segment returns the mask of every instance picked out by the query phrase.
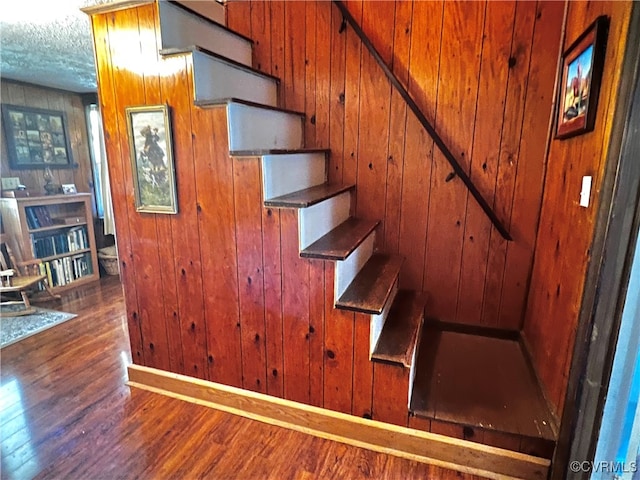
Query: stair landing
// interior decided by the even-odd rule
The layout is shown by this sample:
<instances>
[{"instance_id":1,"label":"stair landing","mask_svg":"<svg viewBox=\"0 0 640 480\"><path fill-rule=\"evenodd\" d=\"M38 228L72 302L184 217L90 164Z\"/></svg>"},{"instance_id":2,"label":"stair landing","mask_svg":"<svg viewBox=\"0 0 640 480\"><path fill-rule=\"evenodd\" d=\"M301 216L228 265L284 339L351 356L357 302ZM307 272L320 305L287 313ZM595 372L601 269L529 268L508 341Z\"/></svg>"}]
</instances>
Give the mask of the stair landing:
<instances>
[{"instance_id":1,"label":"stair landing","mask_svg":"<svg viewBox=\"0 0 640 480\"><path fill-rule=\"evenodd\" d=\"M511 435L530 445L535 444L539 454L547 457L552 453L553 445L557 437L555 420L547 405L533 372L518 341L446 330L440 325L425 325L417 365L417 369L410 409L413 415L434 421L460 425L472 432L474 428Z\"/></svg>"}]
</instances>

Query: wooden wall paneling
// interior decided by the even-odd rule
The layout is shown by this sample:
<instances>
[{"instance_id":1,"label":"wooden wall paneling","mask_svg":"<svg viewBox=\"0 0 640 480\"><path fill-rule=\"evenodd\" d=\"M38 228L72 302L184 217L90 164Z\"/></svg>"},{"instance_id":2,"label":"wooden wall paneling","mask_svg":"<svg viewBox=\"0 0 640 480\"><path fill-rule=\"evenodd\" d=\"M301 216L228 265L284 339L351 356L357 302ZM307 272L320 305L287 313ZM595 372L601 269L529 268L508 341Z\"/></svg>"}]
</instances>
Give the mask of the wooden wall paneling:
<instances>
[{"instance_id":1,"label":"wooden wall paneling","mask_svg":"<svg viewBox=\"0 0 640 480\"><path fill-rule=\"evenodd\" d=\"M373 398L373 419L406 427L408 426L409 416L407 402L409 387L409 377L407 369L394 365L379 362L375 362L374 367Z\"/></svg>"},{"instance_id":2,"label":"wooden wall paneling","mask_svg":"<svg viewBox=\"0 0 640 480\"><path fill-rule=\"evenodd\" d=\"M128 132L125 107L145 104L143 74L139 69L147 63L142 59L141 43L137 34L139 29L138 8L112 12L110 25L108 26L112 65L114 66L113 79L115 85L127 85L129 88L116 90L118 134L118 140L120 144L120 154L123 158L124 178L129 201L133 202L133 181ZM152 293L155 288L151 279L156 278L158 262L158 241L155 226L154 214L148 214L131 211L128 218L132 240L132 251L136 266L136 284L148 288L138 294L138 310L144 343L146 365L155 365L159 368L166 369L170 367L167 333L164 324L164 314L162 304L156 301ZM137 42L132 44L130 32L133 31Z\"/></svg>"},{"instance_id":3,"label":"wooden wall paneling","mask_svg":"<svg viewBox=\"0 0 640 480\"><path fill-rule=\"evenodd\" d=\"M441 53L442 59L439 80L444 87L438 90L436 123L439 133L468 173L472 146L477 94L479 83L480 53L486 4L482 2L445 2ZM452 170L439 150L435 152L432 172L429 214L429 232L426 254L427 258L435 259L425 268L425 287L432 297L427 307L428 315L447 321L455 321L456 307L459 295L459 275L461 263L467 190L458 178L446 181Z\"/></svg>"},{"instance_id":4,"label":"wooden wall paneling","mask_svg":"<svg viewBox=\"0 0 640 480\"><path fill-rule=\"evenodd\" d=\"M562 141L555 140L551 142L534 266L524 327L525 337L530 348L534 364L558 416L562 414L569 366L589 255L602 178L617 95L617 89L631 4L626 2L614 4L569 5L567 24L573 25L567 32L564 45L569 45L599 14L606 14L612 17L596 122L596 130L589 134ZM586 210L577 206L579 186L583 175L593 175L591 205Z\"/></svg>"},{"instance_id":5,"label":"wooden wall paneling","mask_svg":"<svg viewBox=\"0 0 640 480\"><path fill-rule=\"evenodd\" d=\"M284 372L283 345L283 314L282 291L281 238L280 209L262 208L264 283L265 318L266 332L267 391L268 394L280 397L284 397L284 389L283 376Z\"/></svg>"},{"instance_id":6,"label":"wooden wall paneling","mask_svg":"<svg viewBox=\"0 0 640 480\"><path fill-rule=\"evenodd\" d=\"M182 343L186 374L201 378L208 378L206 318L204 305L203 274L201 244L202 233L198 222L198 203L196 175L200 168L202 158L193 147L192 137L193 99L193 85L191 57L176 57L163 60L162 67L168 69L160 75L160 85L164 101L171 106L172 118L173 148L179 213L171 218L172 238L179 241L179 246L173 249L177 291L179 321L182 328Z\"/></svg>"},{"instance_id":7,"label":"wooden wall paneling","mask_svg":"<svg viewBox=\"0 0 640 480\"><path fill-rule=\"evenodd\" d=\"M334 308L334 298L333 300L335 262L325 262L325 323L324 342L325 346L324 371L324 407L345 413L351 413L352 409L353 387L354 324L354 313Z\"/></svg>"},{"instance_id":8,"label":"wooden wall paneling","mask_svg":"<svg viewBox=\"0 0 640 480\"><path fill-rule=\"evenodd\" d=\"M331 14L333 7L330 2L319 0L316 3L316 13L317 17L316 26L316 89L315 112L316 146L325 148L329 148L330 144L329 139L329 104L330 82L331 36Z\"/></svg>"},{"instance_id":9,"label":"wooden wall paneling","mask_svg":"<svg viewBox=\"0 0 640 480\"><path fill-rule=\"evenodd\" d=\"M374 365L370 358L370 315L356 313L354 323L353 346L353 393L351 413L359 417L372 418L373 385Z\"/></svg>"},{"instance_id":10,"label":"wooden wall paneling","mask_svg":"<svg viewBox=\"0 0 640 480\"><path fill-rule=\"evenodd\" d=\"M81 97L77 96L68 97L71 103L71 114L75 140L74 160L78 165L77 169L71 171L77 188L80 192L93 192L92 184L93 180L93 174L91 160L89 154L89 145L87 133L87 126L85 110ZM95 216L95 199L92 200L92 209Z\"/></svg>"},{"instance_id":11,"label":"wooden wall paneling","mask_svg":"<svg viewBox=\"0 0 640 480\"><path fill-rule=\"evenodd\" d=\"M243 387L247 389L265 393L267 385L266 377L264 283L264 274L262 240L262 205L260 163L260 157L247 159L243 158L233 160L234 178L235 227L236 228L240 317L241 328Z\"/></svg>"},{"instance_id":12,"label":"wooden wall paneling","mask_svg":"<svg viewBox=\"0 0 640 480\"><path fill-rule=\"evenodd\" d=\"M182 373L189 373L185 368L181 330L174 258L174 241L171 229L172 216L166 215L154 215L155 219L156 236L158 240L158 250L157 269L161 284L165 326L167 333L169 353L169 360L171 371ZM146 8L139 11L140 28L139 33L141 40L142 55L149 60L149 65L156 64L143 74L146 104L153 105L164 103L160 78L160 73L163 63L159 56L160 45L159 20L152 9ZM168 59L167 63L176 66L181 66L180 60Z\"/></svg>"},{"instance_id":13,"label":"wooden wall paneling","mask_svg":"<svg viewBox=\"0 0 640 480\"><path fill-rule=\"evenodd\" d=\"M329 161L328 176L330 183L343 183L344 153L345 103L345 78L346 56L346 27L343 28L342 17L336 7L330 5L331 9L330 44L330 73L329 114L329 147L332 151Z\"/></svg>"},{"instance_id":14,"label":"wooden wall paneling","mask_svg":"<svg viewBox=\"0 0 640 480\"><path fill-rule=\"evenodd\" d=\"M284 106L286 108L298 111L304 111L305 107L305 76L306 22L306 11L305 2L297 1L288 1L284 2L285 15L285 62L286 68L282 78L282 84L285 94L285 99Z\"/></svg>"},{"instance_id":15,"label":"wooden wall paneling","mask_svg":"<svg viewBox=\"0 0 640 480\"><path fill-rule=\"evenodd\" d=\"M507 247L507 261L503 284L509 287L502 292L499 325L521 325L531 269L523 269L523 265L531 265L535 243L540 209L545 163L539 160L545 157L547 130L540 125L549 125L550 111L539 107L539 105L553 105L553 84L556 74L556 63L549 61L550 53L559 50L561 28L564 8L563 4L556 2L540 2L538 6L532 48L531 62L525 109L522 135L513 203L511 223L514 240Z\"/></svg>"},{"instance_id":16,"label":"wooden wall paneling","mask_svg":"<svg viewBox=\"0 0 640 480\"><path fill-rule=\"evenodd\" d=\"M407 110L406 104L396 89L392 87L390 105L389 130L385 208L383 241L381 248L388 253L398 253L399 249L400 225L400 218L402 194L403 174L405 162L405 149ZM392 70L401 83L407 88L409 81L409 66L412 24L413 2L396 2L395 7L395 24L393 44Z\"/></svg>"},{"instance_id":17,"label":"wooden wall paneling","mask_svg":"<svg viewBox=\"0 0 640 480\"><path fill-rule=\"evenodd\" d=\"M424 130L413 113L407 113L405 129L404 173L402 179L399 244L399 253L406 258L400 278L400 288L424 288L424 271L428 263L425 253L428 234L428 219L431 177L433 166L433 142ZM409 78L408 91L429 120L434 123L436 114L436 102L439 86L439 73L441 57L443 2L414 2L409 55Z\"/></svg>"},{"instance_id":18,"label":"wooden wall paneling","mask_svg":"<svg viewBox=\"0 0 640 480\"><path fill-rule=\"evenodd\" d=\"M117 140L119 135L115 89L109 44L108 23L110 17L103 15L92 16L92 24L94 43L96 51L96 66L99 89L99 99L103 120L106 153L108 162L112 199L127 199L127 193L124 176L124 162L129 160L121 156L119 144ZM123 286L126 308L129 337L133 363L145 365L145 360L141 327L138 313L137 292L134 257L132 252L131 235L128 220L128 211L132 206L129 201L113 201L115 223L118 234L117 238L120 267L120 276Z\"/></svg>"},{"instance_id":19,"label":"wooden wall paneling","mask_svg":"<svg viewBox=\"0 0 640 480\"><path fill-rule=\"evenodd\" d=\"M464 439L463 426L461 425L445 422L439 420L431 419L431 433L445 435L452 438Z\"/></svg>"},{"instance_id":20,"label":"wooden wall paneling","mask_svg":"<svg viewBox=\"0 0 640 480\"><path fill-rule=\"evenodd\" d=\"M283 86L285 66L285 54L284 50L285 38L285 16L284 1L277 0L266 2L265 9L269 9L270 14L271 36L271 74L281 79L280 90L280 96L279 100L281 105L286 103L284 84Z\"/></svg>"},{"instance_id":21,"label":"wooden wall paneling","mask_svg":"<svg viewBox=\"0 0 640 480\"><path fill-rule=\"evenodd\" d=\"M517 2L515 20L511 48L502 133L497 171L497 178L493 201L493 206L498 215L510 229L511 221L511 209L516 177L523 120L531 54L531 49L537 6L536 2ZM503 280L506 260L507 242L492 226L490 237L489 255L487 261L481 322L483 324L495 327L499 326L501 294L504 287Z\"/></svg>"},{"instance_id":22,"label":"wooden wall paneling","mask_svg":"<svg viewBox=\"0 0 640 480\"><path fill-rule=\"evenodd\" d=\"M356 184L359 153L358 148L359 127L360 87L361 62L362 54L362 43L358 36L351 27L347 25L345 44L345 85L344 122L343 169L342 182ZM363 2L349 2L348 6L351 13L358 24L362 24L362 16ZM355 196L352 200L352 208L357 206Z\"/></svg>"},{"instance_id":23,"label":"wooden wall paneling","mask_svg":"<svg viewBox=\"0 0 640 480\"><path fill-rule=\"evenodd\" d=\"M310 404L317 406L322 407L324 403L324 361L325 299L327 294L332 296L332 292L325 293L325 261L313 260L309 262L309 356L310 378Z\"/></svg>"},{"instance_id":24,"label":"wooden wall paneling","mask_svg":"<svg viewBox=\"0 0 640 480\"><path fill-rule=\"evenodd\" d=\"M228 141L226 107L220 107L206 111L192 106L194 156L198 164L195 179L202 265L202 273L204 297L204 317L206 321L206 341L208 356L210 380L238 387L242 387L242 362L239 311L238 277L234 205L234 187L232 162L228 154Z\"/></svg>"},{"instance_id":25,"label":"wooden wall paneling","mask_svg":"<svg viewBox=\"0 0 640 480\"><path fill-rule=\"evenodd\" d=\"M304 84L305 98L304 112L306 113L304 130L305 136L305 146L311 148L316 148L321 147L316 140L316 79L317 57L316 38L317 16L317 6L315 1L304 2L305 8L305 82Z\"/></svg>"},{"instance_id":26,"label":"wooden wall paneling","mask_svg":"<svg viewBox=\"0 0 640 480\"><path fill-rule=\"evenodd\" d=\"M271 17L269 4L264 0L251 0L250 15L251 13L251 37L254 41L253 50L253 63L254 67L263 72L270 74L272 73L271 62Z\"/></svg>"},{"instance_id":27,"label":"wooden wall paneling","mask_svg":"<svg viewBox=\"0 0 640 480\"><path fill-rule=\"evenodd\" d=\"M228 2L225 6L227 14L227 27L234 31L247 37L251 38L252 30L251 2L247 0L246 1Z\"/></svg>"},{"instance_id":28,"label":"wooden wall paneling","mask_svg":"<svg viewBox=\"0 0 640 480\"><path fill-rule=\"evenodd\" d=\"M282 296L283 308L283 342L284 364L284 396L288 399L305 403L309 403L310 384L309 316L310 295L309 288L309 260L300 257L298 251L298 222L297 209L282 209L281 214Z\"/></svg>"},{"instance_id":29,"label":"wooden wall paneling","mask_svg":"<svg viewBox=\"0 0 640 480\"><path fill-rule=\"evenodd\" d=\"M486 6L477 102L475 116L475 123L470 162L470 175L473 182L486 198L492 198L495 191L501 141L505 115L505 106L511 46L515 24L515 0L505 2L487 2ZM466 210L458 302L455 320L460 323L480 324L482 319L482 307L492 224L473 197L467 193L466 198L467 203Z\"/></svg>"},{"instance_id":30,"label":"wooden wall paneling","mask_svg":"<svg viewBox=\"0 0 640 480\"><path fill-rule=\"evenodd\" d=\"M361 126L358 138L358 157L356 201L356 212L359 217L382 220L380 230L384 232L384 202L376 199L383 198L386 191L391 85L370 53L363 48L361 61L359 122ZM386 63L391 65L395 12L395 5L391 2L363 2L362 27L365 32L371 32L370 39Z\"/></svg>"}]
</instances>

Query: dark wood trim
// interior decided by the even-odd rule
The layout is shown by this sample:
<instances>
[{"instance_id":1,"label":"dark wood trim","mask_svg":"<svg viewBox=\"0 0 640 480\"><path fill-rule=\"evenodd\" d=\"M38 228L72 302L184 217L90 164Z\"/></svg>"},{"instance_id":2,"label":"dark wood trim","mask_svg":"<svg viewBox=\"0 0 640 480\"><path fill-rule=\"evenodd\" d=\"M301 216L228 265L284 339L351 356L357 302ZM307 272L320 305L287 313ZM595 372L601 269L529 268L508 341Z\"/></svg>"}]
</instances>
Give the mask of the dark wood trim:
<instances>
[{"instance_id":1,"label":"dark wood trim","mask_svg":"<svg viewBox=\"0 0 640 480\"><path fill-rule=\"evenodd\" d=\"M257 108L295 115L305 118L305 113L297 111L275 107L241 99L235 98L223 98L225 99L207 100L194 101L194 105L202 108L224 106L228 104L235 103Z\"/></svg>"},{"instance_id":2,"label":"dark wood trim","mask_svg":"<svg viewBox=\"0 0 640 480\"><path fill-rule=\"evenodd\" d=\"M250 38L246 36L232 30L226 26L219 23L191 9L184 5L174 1L170 0L167 2L179 8L200 19L208 23L213 24L238 37L253 45L254 41Z\"/></svg>"},{"instance_id":3,"label":"dark wood trim","mask_svg":"<svg viewBox=\"0 0 640 480\"><path fill-rule=\"evenodd\" d=\"M344 19L349 23L385 74L388 79L399 93L423 127L432 138L435 144L443 154L453 169L455 173L461 180L503 238L510 241L514 240L485 198L481 194L464 169L459 163L447 146L399 80L387 65L356 21L351 15L341 0L333 0L334 4L338 7Z\"/></svg>"},{"instance_id":4,"label":"dark wood trim","mask_svg":"<svg viewBox=\"0 0 640 480\"><path fill-rule=\"evenodd\" d=\"M280 82L280 78L263 72L254 68L218 54L212 51L197 45L192 45L184 47L178 47L162 49L159 52L161 56L169 56L187 54L197 52L202 53L217 60L227 64L235 68L266 78L273 80L279 84Z\"/></svg>"},{"instance_id":5,"label":"dark wood trim","mask_svg":"<svg viewBox=\"0 0 640 480\"><path fill-rule=\"evenodd\" d=\"M595 234L591 250L592 260L589 265L580 314L558 444L550 476L554 479L578 479L582 476L567 469L571 460L588 461L594 458L615 350L636 236L640 221L640 164L637 160L640 156L640 145L637 141L640 128L640 45L636 40L640 32L640 5L633 3L618 99L610 143Z\"/></svg>"},{"instance_id":6,"label":"dark wood trim","mask_svg":"<svg viewBox=\"0 0 640 480\"><path fill-rule=\"evenodd\" d=\"M265 200L264 205L268 207L289 208L306 208L314 205L345 192L354 189L356 185L328 184L327 183L301 190L288 194Z\"/></svg>"}]
</instances>

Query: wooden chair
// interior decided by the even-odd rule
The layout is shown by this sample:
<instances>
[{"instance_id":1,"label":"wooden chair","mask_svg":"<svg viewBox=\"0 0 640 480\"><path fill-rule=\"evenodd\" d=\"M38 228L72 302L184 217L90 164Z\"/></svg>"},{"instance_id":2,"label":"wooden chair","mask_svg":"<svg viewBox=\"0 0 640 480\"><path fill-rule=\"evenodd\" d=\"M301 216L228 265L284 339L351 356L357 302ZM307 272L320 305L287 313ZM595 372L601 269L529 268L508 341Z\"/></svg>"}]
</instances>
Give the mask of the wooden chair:
<instances>
[{"instance_id":1,"label":"wooden chair","mask_svg":"<svg viewBox=\"0 0 640 480\"><path fill-rule=\"evenodd\" d=\"M32 313L36 310L31 306L28 295L28 292L35 290L41 285L46 293L53 299L58 299L61 297L53 293L50 288L47 281L47 276L40 273L39 267L40 261L36 259L23 262L17 262L8 243L0 242L0 264L1 268L0 277L0 297L6 297L12 300L0 300L0 307L7 305L24 305L24 309L7 312L10 316L24 315Z\"/></svg>"}]
</instances>

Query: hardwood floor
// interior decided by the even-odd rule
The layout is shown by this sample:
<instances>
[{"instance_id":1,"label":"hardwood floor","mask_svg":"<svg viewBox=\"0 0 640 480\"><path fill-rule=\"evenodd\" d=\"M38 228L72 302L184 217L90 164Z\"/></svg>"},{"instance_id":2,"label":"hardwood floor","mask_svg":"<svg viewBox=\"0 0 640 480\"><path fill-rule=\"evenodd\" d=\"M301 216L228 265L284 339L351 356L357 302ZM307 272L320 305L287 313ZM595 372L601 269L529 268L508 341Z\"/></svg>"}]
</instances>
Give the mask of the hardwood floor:
<instances>
[{"instance_id":1,"label":"hardwood floor","mask_svg":"<svg viewBox=\"0 0 640 480\"><path fill-rule=\"evenodd\" d=\"M116 278L111 277L67 295L54 308L78 314L78 317L1 350L0 422L2 479L71 478L176 478L309 479L313 478L466 479L479 478L302 434L126 386L126 365L131 362L121 287Z\"/></svg>"}]
</instances>

